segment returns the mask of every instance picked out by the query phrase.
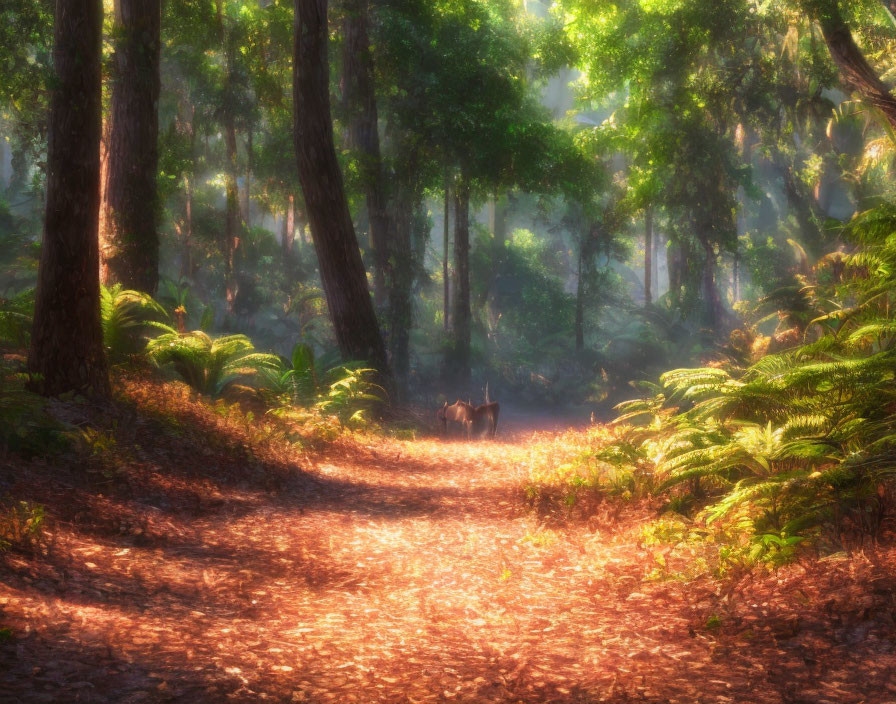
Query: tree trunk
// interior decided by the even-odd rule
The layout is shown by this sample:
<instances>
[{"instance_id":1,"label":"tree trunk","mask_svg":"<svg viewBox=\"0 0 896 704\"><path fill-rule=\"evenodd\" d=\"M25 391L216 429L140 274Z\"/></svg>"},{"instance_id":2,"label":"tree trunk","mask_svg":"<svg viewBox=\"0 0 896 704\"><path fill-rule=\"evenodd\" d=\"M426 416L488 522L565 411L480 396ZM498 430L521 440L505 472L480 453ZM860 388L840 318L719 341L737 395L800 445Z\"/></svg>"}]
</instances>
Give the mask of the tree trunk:
<instances>
[{"instance_id":1,"label":"tree trunk","mask_svg":"<svg viewBox=\"0 0 896 704\"><path fill-rule=\"evenodd\" d=\"M296 280L295 271L295 198L291 194L288 198L287 210L284 215L282 236L281 240L283 252L285 275L287 290L291 292Z\"/></svg>"},{"instance_id":2,"label":"tree trunk","mask_svg":"<svg viewBox=\"0 0 896 704\"><path fill-rule=\"evenodd\" d=\"M446 333L450 330L450 286L449 263L449 244L451 195L450 178L446 172L444 192L443 249L443 319L444 329Z\"/></svg>"},{"instance_id":3,"label":"tree trunk","mask_svg":"<svg viewBox=\"0 0 896 704\"><path fill-rule=\"evenodd\" d=\"M652 207L648 206L645 211L645 261L644 278L645 306L649 306L652 301L653 263L653 212Z\"/></svg>"},{"instance_id":4,"label":"tree trunk","mask_svg":"<svg viewBox=\"0 0 896 704\"><path fill-rule=\"evenodd\" d=\"M462 175L456 185L454 199L455 209L454 254L455 268L454 272L453 339L454 344L452 369L454 380L462 391L470 382L471 311L469 265L469 187Z\"/></svg>"},{"instance_id":5,"label":"tree trunk","mask_svg":"<svg viewBox=\"0 0 896 704\"><path fill-rule=\"evenodd\" d=\"M715 278L715 273L717 261L715 250L709 238L700 238L704 251L704 258L702 274L702 295L707 316L707 322L710 328L717 330L722 326L725 320L726 314L718 289Z\"/></svg>"},{"instance_id":6,"label":"tree trunk","mask_svg":"<svg viewBox=\"0 0 896 704\"><path fill-rule=\"evenodd\" d=\"M684 260L682 249L680 244L670 239L667 243L667 265L669 284L669 292L671 297L676 303L680 303L681 299L682 277L682 271Z\"/></svg>"},{"instance_id":7,"label":"tree trunk","mask_svg":"<svg viewBox=\"0 0 896 704\"><path fill-rule=\"evenodd\" d=\"M239 234L240 223L239 202L237 179L237 149L236 130L232 115L226 113L224 119L224 135L226 150L225 181L225 194L226 198L225 213L225 224L223 245L225 282L225 293L228 309L232 311L237 296L236 269L236 253L240 243Z\"/></svg>"},{"instance_id":8,"label":"tree trunk","mask_svg":"<svg viewBox=\"0 0 896 704\"><path fill-rule=\"evenodd\" d=\"M410 356L409 351L412 320L412 302L411 297L414 274L414 266L412 240L412 231L419 204L411 194L403 193L396 198L394 223L395 247L391 286L389 298L389 324L393 371L396 378L398 391L402 391L406 388L409 371Z\"/></svg>"},{"instance_id":9,"label":"tree trunk","mask_svg":"<svg viewBox=\"0 0 896 704\"><path fill-rule=\"evenodd\" d=\"M100 143L102 127L101 84L101 45L102 5L100 0L57 0L55 9L54 58L55 77L50 107L47 152L47 182L46 209L28 369L33 376L29 385L41 394L53 396L72 391L88 397L103 398L110 394L99 310L99 262L98 225L100 198Z\"/></svg>"},{"instance_id":10,"label":"tree trunk","mask_svg":"<svg viewBox=\"0 0 896 704\"><path fill-rule=\"evenodd\" d=\"M576 305L575 312L575 348L577 353L583 352L584 348L584 295L585 291L584 278L584 270L583 261L585 257L585 248L580 245L577 270Z\"/></svg>"},{"instance_id":11,"label":"tree trunk","mask_svg":"<svg viewBox=\"0 0 896 704\"><path fill-rule=\"evenodd\" d=\"M334 146L329 91L327 0L296 0L294 32L295 44L294 69L294 124L298 169L327 303L341 353L347 360L363 360L377 368L386 379L388 372L385 350L367 285L366 277L352 223Z\"/></svg>"},{"instance_id":12,"label":"tree trunk","mask_svg":"<svg viewBox=\"0 0 896 704\"><path fill-rule=\"evenodd\" d=\"M112 92L107 162L102 194L101 273L104 284L121 283L124 287L154 293L158 285L159 245L156 216L157 201L158 123L161 5L160 0L116 0L114 29L115 49L112 59Z\"/></svg>"},{"instance_id":13,"label":"tree trunk","mask_svg":"<svg viewBox=\"0 0 896 704\"><path fill-rule=\"evenodd\" d=\"M373 74L373 60L370 52L368 26L369 9L367 0L350 0L346 5L343 44L343 92L349 128L347 136L349 148L358 152L361 181L365 190L370 232L370 241L373 257L374 300L377 306L384 305L389 294L390 262L390 224L386 197L384 192L378 124L378 115Z\"/></svg>"},{"instance_id":14,"label":"tree trunk","mask_svg":"<svg viewBox=\"0 0 896 704\"><path fill-rule=\"evenodd\" d=\"M842 79L849 87L860 95L864 101L880 110L892 127L896 129L896 99L870 65L854 40L850 29L842 15L837 0L805 0L810 13L819 23L831 56L838 68Z\"/></svg>"},{"instance_id":15,"label":"tree trunk","mask_svg":"<svg viewBox=\"0 0 896 704\"><path fill-rule=\"evenodd\" d=\"M193 274L192 249L192 236L193 230L192 207L193 196L192 187L192 182L189 175L184 175L185 202L184 221L182 233L183 239L183 248L181 272L182 277L192 278Z\"/></svg>"},{"instance_id":16,"label":"tree trunk","mask_svg":"<svg viewBox=\"0 0 896 704\"><path fill-rule=\"evenodd\" d=\"M246 228L251 228L251 183L253 144L253 129L250 124L247 130L247 156L245 176L244 203L244 213L243 218Z\"/></svg>"}]
</instances>

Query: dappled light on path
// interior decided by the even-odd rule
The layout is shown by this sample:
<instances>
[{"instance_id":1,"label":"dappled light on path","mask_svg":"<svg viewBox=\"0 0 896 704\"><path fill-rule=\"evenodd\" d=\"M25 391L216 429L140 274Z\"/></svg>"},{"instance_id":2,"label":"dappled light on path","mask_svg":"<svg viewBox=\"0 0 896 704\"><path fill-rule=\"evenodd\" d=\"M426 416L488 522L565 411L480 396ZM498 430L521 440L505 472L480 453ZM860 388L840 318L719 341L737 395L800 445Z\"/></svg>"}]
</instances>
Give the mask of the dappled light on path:
<instances>
[{"instance_id":1,"label":"dappled light on path","mask_svg":"<svg viewBox=\"0 0 896 704\"><path fill-rule=\"evenodd\" d=\"M195 507L120 502L106 496L110 515L131 515L138 528L88 530L75 519L59 523L47 557L6 556L0 589L3 623L16 634L2 649L0 701L190 702L243 701L312 702L883 702L896 697L886 679L896 664L885 624L868 615L861 638L845 624L842 633L809 609L794 626L797 610L827 599L829 613L849 612L859 583L873 575L879 587L893 586L894 563L851 562L825 571L796 568L778 578L759 580L735 599L715 583L647 582L653 556L639 544L640 525L652 515L634 506L603 525L542 525L524 507L520 490L527 459L545 437L528 433L507 441L473 443L368 439L337 444L322 454L294 458L307 471L267 493L245 482L221 483ZM721 619L722 629L705 628L713 614ZM879 699L864 695L875 686Z\"/></svg>"}]
</instances>

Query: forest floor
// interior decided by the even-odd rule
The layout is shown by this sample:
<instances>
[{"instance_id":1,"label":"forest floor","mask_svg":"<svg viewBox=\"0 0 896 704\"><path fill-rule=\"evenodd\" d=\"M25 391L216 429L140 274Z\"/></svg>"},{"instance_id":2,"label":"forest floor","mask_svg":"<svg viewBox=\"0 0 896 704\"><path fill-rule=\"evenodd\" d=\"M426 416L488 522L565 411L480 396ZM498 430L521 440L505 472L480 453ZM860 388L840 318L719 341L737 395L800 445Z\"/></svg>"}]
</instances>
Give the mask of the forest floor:
<instances>
[{"instance_id":1,"label":"forest floor","mask_svg":"<svg viewBox=\"0 0 896 704\"><path fill-rule=\"evenodd\" d=\"M70 455L61 460L0 458L7 493L41 502L52 518L46 548L31 554L13 551L0 555L0 626L12 631L0 644L0 701L5 702L607 702L896 703L896 551L890 548L796 565L739 582L644 580L654 559L640 541L640 528L656 515L647 507L605 505L592 521L545 529L524 505L520 486L539 435L524 431L493 442L353 438L304 454L254 436L249 426L224 417L169 385L124 379L113 408L92 409L59 404L69 422L109 428L107 442L93 442L94 456Z\"/></svg>"}]
</instances>

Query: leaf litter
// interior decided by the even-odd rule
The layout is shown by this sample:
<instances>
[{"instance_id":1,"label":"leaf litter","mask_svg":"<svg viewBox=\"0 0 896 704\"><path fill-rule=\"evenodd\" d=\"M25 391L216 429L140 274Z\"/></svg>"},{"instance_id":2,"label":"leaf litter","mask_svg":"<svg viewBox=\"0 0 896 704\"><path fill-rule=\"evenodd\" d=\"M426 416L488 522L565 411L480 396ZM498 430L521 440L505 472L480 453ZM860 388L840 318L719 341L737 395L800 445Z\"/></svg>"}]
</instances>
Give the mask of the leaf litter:
<instances>
[{"instance_id":1,"label":"leaf litter","mask_svg":"<svg viewBox=\"0 0 896 704\"><path fill-rule=\"evenodd\" d=\"M254 436L251 424L220 414L178 386L141 378L122 378L118 402L108 408L74 409L92 423L115 432L115 478L91 472L77 452L56 462L5 459L0 468L8 493L44 503L53 518L50 543L41 553L8 552L0 558L0 622L13 636L0 644L0 702L625 702L866 703L896 702L896 551L891 547L795 565L731 584L708 580L654 582L646 579L654 558L640 543L640 529L656 515L644 505L604 514L601 521L547 528L521 506L520 488L528 458L556 442L556 435L524 433L486 444L350 436L305 454L286 442Z\"/></svg>"}]
</instances>

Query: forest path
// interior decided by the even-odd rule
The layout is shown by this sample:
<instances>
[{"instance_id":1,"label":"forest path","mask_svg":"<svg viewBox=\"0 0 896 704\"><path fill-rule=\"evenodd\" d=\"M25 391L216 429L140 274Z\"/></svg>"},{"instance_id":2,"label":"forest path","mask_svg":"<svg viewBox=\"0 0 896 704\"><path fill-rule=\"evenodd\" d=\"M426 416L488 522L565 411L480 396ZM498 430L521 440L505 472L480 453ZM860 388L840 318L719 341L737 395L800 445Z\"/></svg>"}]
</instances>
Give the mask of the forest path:
<instances>
[{"instance_id":1,"label":"forest path","mask_svg":"<svg viewBox=\"0 0 896 704\"><path fill-rule=\"evenodd\" d=\"M723 638L704 629L715 586L643 581L653 558L639 543L640 527L649 514L606 515L589 529L545 530L521 507L520 488L530 452L528 437L494 442L391 441L329 452L314 463L313 479L278 495L229 489L211 497L203 515L151 523L164 540L138 541L74 533L65 539L66 564L14 569L0 581L0 601L6 624L19 634L15 659L0 662L0 701L95 702L527 702L874 702L858 693L877 679L875 691L885 693L880 676L847 662L855 648L816 643L817 649L844 659L838 672L809 666L805 648L789 649L762 635Z\"/></svg>"}]
</instances>

